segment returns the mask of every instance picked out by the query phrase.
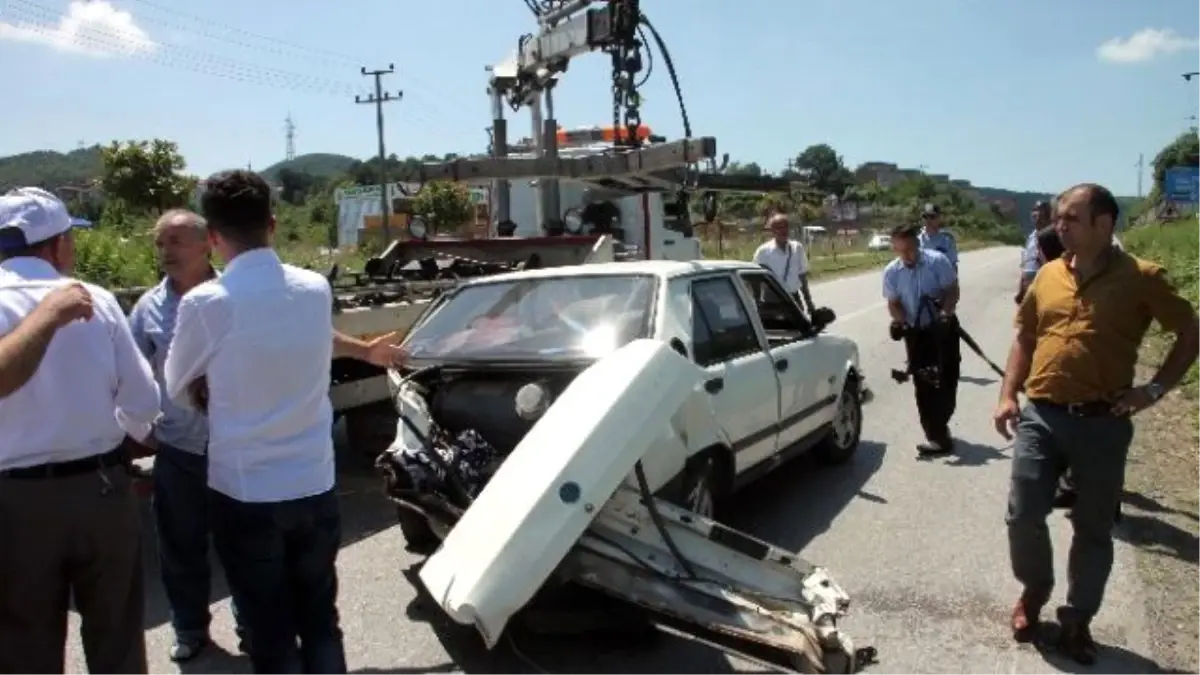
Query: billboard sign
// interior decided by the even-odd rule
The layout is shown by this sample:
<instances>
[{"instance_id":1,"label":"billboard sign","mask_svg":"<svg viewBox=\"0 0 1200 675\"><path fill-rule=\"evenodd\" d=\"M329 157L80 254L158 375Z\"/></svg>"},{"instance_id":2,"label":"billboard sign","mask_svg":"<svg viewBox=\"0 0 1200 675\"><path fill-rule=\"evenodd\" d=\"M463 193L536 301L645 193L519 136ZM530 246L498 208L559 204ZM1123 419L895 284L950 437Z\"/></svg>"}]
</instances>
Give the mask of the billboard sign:
<instances>
[{"instance_id":1,"label":"billboard sign","mask_svg":"<svg viewBox=\"0 0 1200 675\"><path fill-rule=\"evenodd\" d=\"M1191 166L1169 168L1166 172L1164 182L1166 200L1176 203L1188 203L1195 204L1200 198L1200 167Z\"/></svg>"}]
</instances>

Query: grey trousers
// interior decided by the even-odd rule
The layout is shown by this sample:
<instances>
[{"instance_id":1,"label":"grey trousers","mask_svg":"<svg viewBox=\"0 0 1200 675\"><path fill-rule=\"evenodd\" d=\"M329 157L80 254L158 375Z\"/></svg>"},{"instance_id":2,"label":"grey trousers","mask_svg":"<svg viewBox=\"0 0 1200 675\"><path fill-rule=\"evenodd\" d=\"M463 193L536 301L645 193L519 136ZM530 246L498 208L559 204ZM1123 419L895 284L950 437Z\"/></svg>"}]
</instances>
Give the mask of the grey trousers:
<instances>
[{"instance_id":1,"label":"grey trousers","mask_svg":"<svg viewBox=\"0 0 1200 675\"><path fill-rule=\"evenodd\" d=\"M1123 487L1126 459L1133 434L1133 422L1127 417L1076 417L1062 407L1031 403L1022 410L1016 435L1007 516L1011 562L1014 575L1030 595L1048 598L1054 587L1053 554L1046 520L1051 511L1058 481L1069 467L1078 496L1070 515L1074 531L1067 570L1068 586L1066 612L1076 620L1087 622L1098 612L1113 562L1112 530Z\"/></svg>"}]
</instances>

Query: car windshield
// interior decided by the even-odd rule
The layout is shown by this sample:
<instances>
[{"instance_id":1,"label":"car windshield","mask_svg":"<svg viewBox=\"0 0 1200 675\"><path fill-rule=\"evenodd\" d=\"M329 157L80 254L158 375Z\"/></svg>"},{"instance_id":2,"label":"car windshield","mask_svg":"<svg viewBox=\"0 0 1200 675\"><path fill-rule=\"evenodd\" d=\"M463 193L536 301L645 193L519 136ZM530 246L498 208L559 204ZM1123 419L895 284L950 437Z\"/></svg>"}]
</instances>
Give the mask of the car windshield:
<instances>
[{"instance_id":1,"label":"car windshield","mask_svg":"<svg viewBox=\"0 0 1200 675\"><path fill-rule=\"evenodd\" d=\"M575 275L564 277L529 278L505 282L466 286L458 290L405 340L404 347L414 359L512 360L600 357L634 340L648 335L655 285L654 277L643 275Z\"/></svg>"}]
</instances>

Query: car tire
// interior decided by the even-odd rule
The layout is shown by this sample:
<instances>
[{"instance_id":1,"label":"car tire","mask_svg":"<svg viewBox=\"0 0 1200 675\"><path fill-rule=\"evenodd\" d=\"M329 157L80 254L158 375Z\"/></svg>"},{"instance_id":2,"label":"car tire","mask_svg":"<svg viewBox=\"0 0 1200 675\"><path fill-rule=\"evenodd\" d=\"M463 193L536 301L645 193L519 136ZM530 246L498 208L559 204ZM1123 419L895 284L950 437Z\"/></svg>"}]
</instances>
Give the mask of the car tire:
<instances>
[{"instance_id":1,"label":"car tire","mask_svg":"<svg viewBox=\"0 0 1200 675\"><path fill-rule=\"evenodd\" d=\"M720 457L713 451L703 451L689 458L681 475L680 486L676 499L670 500L684 508L712 520L720 520L723 514L725 492L724 469Z\"/></svg>"},{"instance_id":2,"label":"car tire","mask_svg":"<svg viewBox=\"0 0 1200 675\"><path fill-rule=\"evenodd\" d=\"M862 426L862 398L858 389L857 379L850 375L837 401L837 410L829 433L817 448L817 456L824 463L830 465L843 464L852 458L860 443Z\"/></svg>"},{"instance_id":3,"label":"car tire","mask_svg":"<svg viewBox=\"0 0 1200 675\"><path fill-rule=\"evenodd\" d=\"M410 552L431 553L440 545L440 541L426 518L413 510L402 506L396 506L396 514L400 529L406 543L406 547Z\"/></svg>"}]
</instances>

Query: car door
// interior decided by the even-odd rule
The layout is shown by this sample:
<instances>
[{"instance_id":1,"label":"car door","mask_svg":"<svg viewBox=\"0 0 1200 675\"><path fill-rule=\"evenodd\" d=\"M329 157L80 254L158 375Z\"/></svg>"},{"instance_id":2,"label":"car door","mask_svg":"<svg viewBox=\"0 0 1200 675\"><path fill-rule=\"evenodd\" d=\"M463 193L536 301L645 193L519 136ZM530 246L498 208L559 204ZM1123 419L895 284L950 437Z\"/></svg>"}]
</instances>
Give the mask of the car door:
<instances>
[{"instance_id":1,"label":"car door","mask_svg":"<svg viewBox=\"0 0 1200 675\"><path fill-rule=\"evenodd\" d=\"M755 319L759 322L766 337L768 352L774 362L780 385L780 418L778 447L782 450L805 439L824 423L825 400L829 386L824 375L826 368L820 360L815 342L816 332L800 307L790 295L786 293L775 277L767 271L750 270L738 273L752 306Z\"/></svg>"},{"instance_id":2,"label":"car door","mask_svg":"<svg viewBox=\"0 0 1200 675\"><path fill-rule=\"evenodd\" d=\"M771 457L778 451L779 394L780 390L777 372L733 275L721 275L696 278L691 281L693 359L705 372L704 388L712 396L718 422L733 441L737 474Z\"/></svg>"}]
</instances>

